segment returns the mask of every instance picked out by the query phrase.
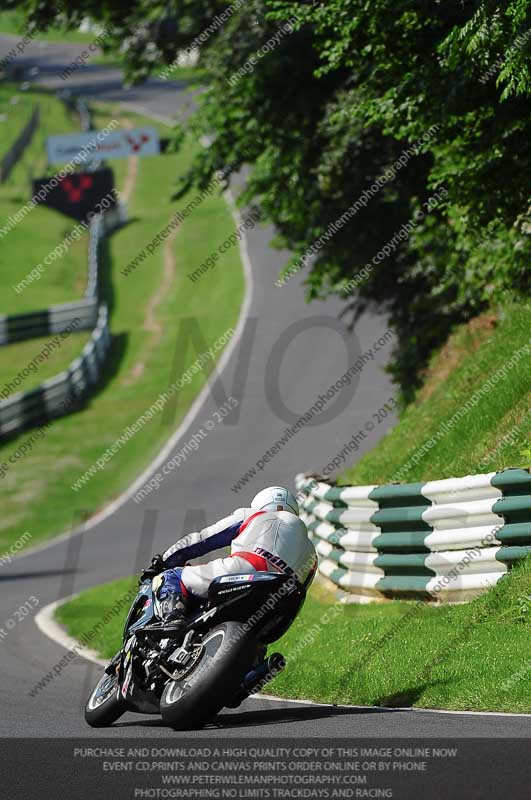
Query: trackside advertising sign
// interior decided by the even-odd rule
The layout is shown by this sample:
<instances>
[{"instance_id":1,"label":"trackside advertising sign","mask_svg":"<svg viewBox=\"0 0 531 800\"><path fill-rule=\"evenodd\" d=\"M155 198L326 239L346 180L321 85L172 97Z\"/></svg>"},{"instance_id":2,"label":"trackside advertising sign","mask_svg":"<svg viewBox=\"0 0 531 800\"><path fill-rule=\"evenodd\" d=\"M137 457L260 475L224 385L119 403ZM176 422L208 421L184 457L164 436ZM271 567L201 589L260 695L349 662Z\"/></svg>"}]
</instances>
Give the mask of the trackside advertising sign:
<instances>
[{"instance_id":1,"label":"trackside advertising sign","mask_svg":"<svg viewBox=\"0 0 531 800\"><path fill-rule=\"evenodd\" d=\"M160 154L160 143L157 129L150 127L118 130L110 132L97 131L75 134L55 135L47 138L47 154L49 164L60 164L69 162L78 157L82 157L84 161L118 158L127 158L131 156L151 156Z\"/></svg>"},{"instance_id":2,"label":"trackside advertising sign","mask_svg":"<svg viewBox=\"0 0 531 800\"><path fill-rule=\"evenodd\" d=\"M49 188L50 179L46 177L34 181L32 191L35 198L43 204L80 221L88 221L88 214L97 210L102 210L101 205L103 199L107 198L104 210L116 206L116 198L113 192L114 184L114 176L112 170L107 167L90 172L75 172L60 179L55 187ZM39 197L39 192L43 193Z\"/></svg>"}]
</instances>

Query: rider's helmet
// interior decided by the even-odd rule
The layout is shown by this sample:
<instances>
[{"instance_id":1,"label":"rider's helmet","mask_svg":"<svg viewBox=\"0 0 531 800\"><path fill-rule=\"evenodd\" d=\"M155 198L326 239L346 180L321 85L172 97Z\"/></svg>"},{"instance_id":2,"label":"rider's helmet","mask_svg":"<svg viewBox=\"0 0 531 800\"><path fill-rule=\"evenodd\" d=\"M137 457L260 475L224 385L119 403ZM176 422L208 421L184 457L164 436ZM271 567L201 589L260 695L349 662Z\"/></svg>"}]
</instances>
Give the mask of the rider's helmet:
<instances>
[{"instance_id":1,"label":"rider's helmet","mask_svg":"<svg viewBox=\"0 0 531 800\"><path fill-rule=\"evenodd\" d=\"M253 499L251 503L251 507L256 510L273 511L287 511L299 517L299 508L298 503L294 495L285 488L278 486L274 486L263 489Z\"/></svg>"}]
</instances>

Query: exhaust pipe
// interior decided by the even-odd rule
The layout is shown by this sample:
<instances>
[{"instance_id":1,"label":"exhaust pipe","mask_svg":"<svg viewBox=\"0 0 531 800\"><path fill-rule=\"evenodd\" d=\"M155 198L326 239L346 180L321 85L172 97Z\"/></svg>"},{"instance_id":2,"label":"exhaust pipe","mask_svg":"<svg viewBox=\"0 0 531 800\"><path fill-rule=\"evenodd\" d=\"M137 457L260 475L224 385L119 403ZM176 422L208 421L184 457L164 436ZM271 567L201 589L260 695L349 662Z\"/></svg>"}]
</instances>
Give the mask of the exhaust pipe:
<instances>
[{"instance_id":1,"label":"exhaust pipe","mask_svg":"<svg viewBox=\"0 0 531 800\"><path fill-rule=\"evenodd\" d=\"M279 653L274 653L266 659L262 661L252 670L246 675L242 684L235 697L226 707L236 708L250 695L254 693L257 689L261 688L279 674L286 667L286 661L283 655Z\"/></svg>"},{"instance_id":2,"label":"exhaust pipe","mask_svg":"<svg viewBox=\"0 0 531 800\"><path fill-rule=\"evenodd\" d=\"M286 664L285 658L279 653L274 653L265 660L260 663L250 672L246 676L243 683L243 686L249 694L260 684L264 685L271 680L285 668Z\"/></svg>"}]
</instances>

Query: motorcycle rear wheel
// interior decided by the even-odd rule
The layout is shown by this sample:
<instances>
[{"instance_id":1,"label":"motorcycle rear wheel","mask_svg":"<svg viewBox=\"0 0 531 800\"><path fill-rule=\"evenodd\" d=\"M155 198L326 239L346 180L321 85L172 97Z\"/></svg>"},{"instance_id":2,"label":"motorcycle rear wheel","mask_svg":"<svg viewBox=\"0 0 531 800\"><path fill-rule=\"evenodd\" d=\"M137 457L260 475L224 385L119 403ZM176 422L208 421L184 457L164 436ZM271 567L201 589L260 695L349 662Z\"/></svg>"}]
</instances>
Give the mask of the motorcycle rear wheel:
<instances>
[{"instance_id":1,"label":"motorcycle rear wheel","mask_svg":"<svg viewBox=\"0 0 531 800\"><path fill-rule=\"evenodd\" d=\"M231 699L240 687L243 679L252 666L257 654L257 644L253 635L245 630L241 623L233 622L226 622L217 626L207 633L202 642L204 650L194 669L181 680L168 682L163 691L160 704L163 721L175 730L187 730L200 728L214 717Z\"/></svg>"}]
</instances>

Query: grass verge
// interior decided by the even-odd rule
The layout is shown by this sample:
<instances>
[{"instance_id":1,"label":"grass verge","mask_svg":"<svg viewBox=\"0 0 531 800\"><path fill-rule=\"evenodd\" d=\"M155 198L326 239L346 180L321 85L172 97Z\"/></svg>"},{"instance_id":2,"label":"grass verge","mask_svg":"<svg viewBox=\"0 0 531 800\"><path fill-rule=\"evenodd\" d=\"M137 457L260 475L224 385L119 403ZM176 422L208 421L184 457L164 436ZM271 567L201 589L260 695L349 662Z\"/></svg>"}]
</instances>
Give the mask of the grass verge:
<instances>
[{"instance_id":1,"label":"grass verge","mask_svg":"<svg viewBox=\"0 0 531 800\"><path fill-rule=\"evenodd\" d=\"M87 237L83 236L69 246L62 258L53 260L52 265L44 270L41 277L19 292L15 291L15 286L72 232L76 224L74 220L43 206L37 206L1 237L2 257L2 297L0 313L14 314L45 308L54 303L69 302L81 297L86 286ZM0 103L10 108L9 98L22 97L26 108L19 113L20 103L15 106L13 127L18 131L24 126L29 111L37 102L41 110L41 120L32 140L6 182L0 186L0 229L5 221L21 209L32 198L31 179L48 174L45 145L47 136L55 134L79 132L79 120L68 112L62 102L52 93L40 90L19 91L16 85L3 83L0 87Z\"/></svg>"},{"instance_id":2,"label":"grass verge","mask_svg":"<svg viewBox=\"0 0 531 800\"><path fill-rule=\"evenodd\" d=\"M114 603L125 598L138 583L137 578L128 578L115 581L106 585L103 590L101 586L87 590L72 600L56 609L56 617L72 636L79 639L86 634L90 635L94 627L105 615ZM99 628L90 639L89 647L101 654L103 658L110 658L120 649L123 626L131 603L125 606L122 613L112 616L107 623Z\"/></svg>"},{"instance_id":3,"label":"grass verge","mask_svg":"<svg viewBox=\"0 0 531 800\"><path fill-rule=\"evenodd\" d=\"M22 342L7 345L0 350L0 399L6 399L19 392L27 392L36 388L46 380L58 374L66 368L73 360L79 356L85 344L90 338L90 332L86 330L77 332L74 330L63 339L59 337L49 336L37 338ZM35 361L39 355L45 353L46 360Z\"/></svg>"},{"instance_id":4,"label":"grass verge","mask_svg":"<svg viewBox=\"0 0 531 800\"><path fill-rule=\"evenodd\" d=\"M57 27L51 27L46 31L40 31L35 39L52 43L61 44L67 43L76 44L86 44L94 42L98 38L100 29L89 31L82 31L78 29L65 29ZM25 20L23 13L16 11L0 11L0 34L5 34L22 37L26 34ZM209 80L209 74L205 69L192 66L177 66L172 68L170 80L190 82L194 84L205 83ZM97 54L91 54L89 60L90 65L103 65L109 67L122 68L123 64L119 53L111 52L103 53L100 48ZM154 72L155 77L159 74L164 74L165 67L161 67ZM16 65L16 57L11 63Z\"/></svg>"},{"instance_id":5,"label":"grass verge","mask_svg":"<svg viewBox=\"0 0 531 800\"><path fill-rule=\"evenodd\" d=\"M531 347L531 302L507 305L496 312L489 312L458 328L432 360L424 384L415 401L404 412L397 426L338 480L342 484L375 484L398 481L414 482L492 471L511 466L529 466L529 459L521 453L529 447L531 436L531 408L529 397L531 382L531 349L526 352L522 348ZM452 421L452 416L464 406L483 385L489 389L460 420ZM513 367L507 366L513 356L518 360Z\"/></svg>"},{"instance_id":6,"label":"grass verge","mask_svg":"<svg viewBox=\"0 0 531 800\"><path fill-rule=\"evenodd\" d=\"M168 246L160 246L126 279L119 270L131 260L165 227L172 215L192 198L184 197L177 206L171 200L174 178L185 171L196 145L188 141L179 153L139 159L134 191L129 205L130 223L110 239L102 274L103 294L111 310L112 351L98 391L80 412L54 422L41 438L32 438L29 453L22 459L14 457L18 447L32 436L30 431L0 446L0 462L8 465L7 473L0 480L0 552L4 552L27 531L31 534L27 547L71 527L85 512L94 512L125 489L160 449L182 419L213 367L211 361L179 392L171 420L164 415L155 416L77 493L70 487L120 435L142 415L165 389L193 364L198 354L192 345L176 350L184 320L195 319L208 348L237 322L244 289L244 280L237 246L225 252L209 275L193 285L186 275L199 264L235 229L232 217L224 200L218 194L208 198L183 221L169 250L173 260L170 268L167 261ZM127 162L114 162L118 188L126 181ZM115 111L133 124L154 124L151 120ZM109 109L101 109L97 124L109 116Z\"/></svg>"},{"instance_id":7,"label":"grass verge","mask_svg":"<svg viewBox=\"0 0 531 800\"><path fill-rule=\"evenodd\" d=\"M87 278L87 257L88 235L83 234L68 247L60 258L52 259L39 278L17 293L15 286L61 244L76 226L76 222L49 208L38 206L32 210L1 239L2 255L1 302L0 313L13 314L41 310L55 304L77 300L83 296ZM41 122L32 140L6 182L0 186L0 225L28 202L32 195L30 179L48 174L45 151L45 138L52 134L79 131L79 120L67 111L63 103L53 93L32 89L22 92L15 84L0 83L0 109L10 109L9 116L15 136L23 128L34 105L39 103L41 110ZM47 361L42 363L20 382L16 378L36 357L53 337L45 337L6 346L0 350L0 396L5 397L5 392L28 391L64 369L79 355L90 334L85 331L72 333L53 350ZM14 105L9 101L14 98L21 100Z\"/></svg>"},{"instance_id":8,"label":"grass verge","mask_svg":"<svg viewBox=\"0 0 531 800\"><path fill-rule=\"evenodd\" d=\"M279 696L335 703L488 711L531 712L531 558L517 567L493 589L467 605L438 607L401 602L392 602L376 605L334 605L332 596L319 585L314 586L300 616L285 636L273 647L286 655L289 667L266 688ZM57 618L75 638L90 630L109 608L131 588L131 579L124 579L86 591L57 610ZM120 648L124 615L112 618L91 642L92 646L108 659Z\"/></svg>"},{"instance_id":9,"label":"grass verge","mask_svg":"<svg viewBox=\"0 0 531 800\"><path fill-rule=\"evenodd\" d=\"M94 41L98 34L94 31L69 30L65 30L61 28L51 27L46 31L40 31L38 35L38 39L54 42L88 43ZM26 29L23 12L18 10L0 12L0 33L5 34L24 36Z\"/></svg>"},{"instance_id":10,"label":"grass verge","mask_svg":"<svg viewBox=\"0 0 531 800\"><path fill-rule=\"evenodd\" d=\"M0 157L4 156L14 143L30 118L34 107L34 98L26 91L21 91L15 85L0 82Z\"/></svg>"}]
</instances>

